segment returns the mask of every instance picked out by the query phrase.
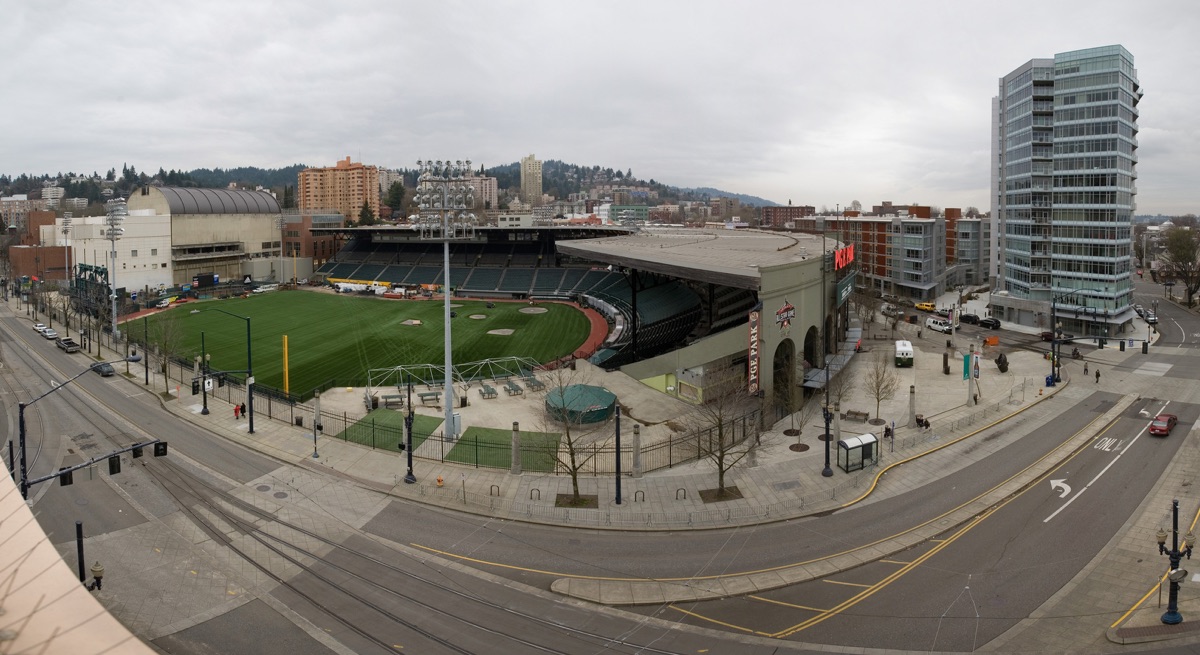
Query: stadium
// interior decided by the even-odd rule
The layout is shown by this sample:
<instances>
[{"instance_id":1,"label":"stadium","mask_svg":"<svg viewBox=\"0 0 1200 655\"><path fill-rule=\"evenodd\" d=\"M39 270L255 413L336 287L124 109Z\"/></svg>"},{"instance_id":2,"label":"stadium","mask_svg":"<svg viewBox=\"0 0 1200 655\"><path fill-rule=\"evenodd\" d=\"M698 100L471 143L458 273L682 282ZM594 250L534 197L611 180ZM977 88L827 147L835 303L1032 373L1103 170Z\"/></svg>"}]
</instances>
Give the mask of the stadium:
<instances>
[{"instance_id":1,"label":"stadium","mask_svg":"<svg viewBox=\"0 0 1200 655\"><path fill-rule=\"evenodd\" d=\"M608 325L604 338L597 348L569 354L610 371L617 370L656 390L696 404L704 402L705 390L728 386L733 381L753 393L782 404L794 387L821 388L824 379L812 371L822 361L821 352L837 353L835 334L849 339L845 303L854 286L853 250L818 235L741 230L598 227L477 227L470 238L450 243L450 286L453 299L568 302L600 313ZM317 278L332 283L387 290L402 297L420 297L440 293L444 278L442 244L404 226L337 229L346 246L316 270Z\"/></svg>"}]
</instances>

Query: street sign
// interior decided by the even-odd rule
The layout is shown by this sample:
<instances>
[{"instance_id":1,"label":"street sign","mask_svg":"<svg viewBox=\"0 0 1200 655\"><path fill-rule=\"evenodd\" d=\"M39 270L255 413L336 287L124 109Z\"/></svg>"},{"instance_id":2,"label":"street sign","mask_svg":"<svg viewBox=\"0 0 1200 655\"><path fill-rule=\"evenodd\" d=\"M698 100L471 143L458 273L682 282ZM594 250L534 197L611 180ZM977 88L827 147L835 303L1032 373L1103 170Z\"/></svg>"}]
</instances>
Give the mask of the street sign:
<instances>
[{"instance_id":1,"label":"street sign","mask_svg":"<svg viewBox=\"0 0 1200 655\"><path fill-rule=\"evenodd\" d=\"M213 378L206 378L204 381L204 387L206 391L213 391Z\"/></svg>"}]
</instances>

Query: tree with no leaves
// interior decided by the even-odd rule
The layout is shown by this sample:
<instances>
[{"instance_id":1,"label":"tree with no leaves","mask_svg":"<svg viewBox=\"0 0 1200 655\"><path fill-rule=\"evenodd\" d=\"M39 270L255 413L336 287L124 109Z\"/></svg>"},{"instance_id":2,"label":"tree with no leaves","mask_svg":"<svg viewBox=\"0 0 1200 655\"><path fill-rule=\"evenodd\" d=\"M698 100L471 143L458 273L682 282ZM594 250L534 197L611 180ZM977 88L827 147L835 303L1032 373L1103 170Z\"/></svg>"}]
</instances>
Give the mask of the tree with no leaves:
<instances>
[{"instance_id":1,"label":"tree with no leaves","mask_svg":"<svg viewBox=\"0 0 1200 655\"><path fill-rule=\"evenodd\" d=\"M1160 258L1166 269L1166 275L1182 283L1185 288L1187 305L1191 308L1195 294L1200 290L1200 231L1174 227L1167 230L1164 239L1164 251Z\"/></svg>"},{"instance_id":2,"label":"tree with no leaves","mask_svg":"<svg viewBox=\"0 0 1200 655\"><path fill-rule=\"evenodd\" d=\"M145 343L144 354L148 358L151 346L155 349L160 359L160 369L164 378L165 392L170 393L169 366L170 360L180 354L184 338L183 328L179 319L179 315L173 312L168 312L152 323L147 345Z\"/></svg>"},{"instance_id":3,"label":"tree with no leaves","mask_svg":"<svg viewBox=\"0 0 1200 655\"><path fill-rule=\"evenodd\" d=\"M732 377L728 382L705 386L704 403L696 407L685 420L692 433L700 457L706 459L717 469L717 498L727 497L726 474L742 462L762 442L757 419L752 420L745 417L759 407L759 399L747 391L744 379Z\"/></svg>"},{"instance_id":4,"label":"tree with no leaves","mask_svg":"<svg viewBox=\"0 0 1200 655\"><path fill-rule=\"evenodd\" d=\"M885 358L878 358L866 375L865 382L865 389L869 396L875 400L876 407L875 418L879 419L879 406L883 400L889 400L894 397L899 385L899 380L891 364Z\"/></svg>"},{"instance_id":5,"label":"tree with no leaves","mask_svg":"<svg viewBox=\"0 0 1200 655\"><path fill-rule=\"evenodd\" d=\"M561 440L552 440L542 447L544 454L555 462L556 469L566 471L572 482L572 505L583 505L579 484L580 472L590 463L596 452L593 446L597 440L606 439L612 429L611 422L585 423L580 420L580 416L549 409L545 400L549 400L558 407L565 407L565 401L570 395L570 388L576 385L587 384L581 370L573 370L564 367L553 370L543 376L545 399L540 403L542 432L561 432Z\"/></svg>"}]
</instances>

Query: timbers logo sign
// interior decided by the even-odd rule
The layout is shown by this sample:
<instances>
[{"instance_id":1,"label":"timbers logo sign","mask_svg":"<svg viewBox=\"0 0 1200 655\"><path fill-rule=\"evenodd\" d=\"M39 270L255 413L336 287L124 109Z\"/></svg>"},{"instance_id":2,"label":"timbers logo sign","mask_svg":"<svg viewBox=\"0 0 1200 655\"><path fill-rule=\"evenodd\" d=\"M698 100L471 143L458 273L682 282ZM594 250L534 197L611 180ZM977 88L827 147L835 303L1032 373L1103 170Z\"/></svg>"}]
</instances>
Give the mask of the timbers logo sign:
<instances>
[{"instance_id":1,"label":"timbers logo sign","mask_svg":"<svg viewBox=\"0 0 1200 655\"><path fill-rule=\"evenodd\" d=\"M784 304L776 313L776 322L782 336L787 337L790 332L790 326L795 317L795 307L785 299Z\"/></svg>"}]
</instances>

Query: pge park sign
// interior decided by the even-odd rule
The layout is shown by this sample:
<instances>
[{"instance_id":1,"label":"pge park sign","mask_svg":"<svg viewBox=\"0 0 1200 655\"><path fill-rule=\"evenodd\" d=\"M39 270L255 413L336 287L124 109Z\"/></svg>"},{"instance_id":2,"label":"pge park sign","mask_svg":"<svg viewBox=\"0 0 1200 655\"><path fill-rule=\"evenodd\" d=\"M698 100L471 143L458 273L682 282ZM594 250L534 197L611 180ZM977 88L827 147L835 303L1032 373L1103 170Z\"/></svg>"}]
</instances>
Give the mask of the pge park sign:
<instances>
[{"instance_id":1,"label":"pge park sign","mask_svg":"<svg viewBox=\"0 0 1200 655\"><path fill-rule=\"evenodd\" d=\"M834 270L839 270L854 262L854 245L851 244L844 248L836 250L834 253Z\"/></svg>"}]
</instances>

